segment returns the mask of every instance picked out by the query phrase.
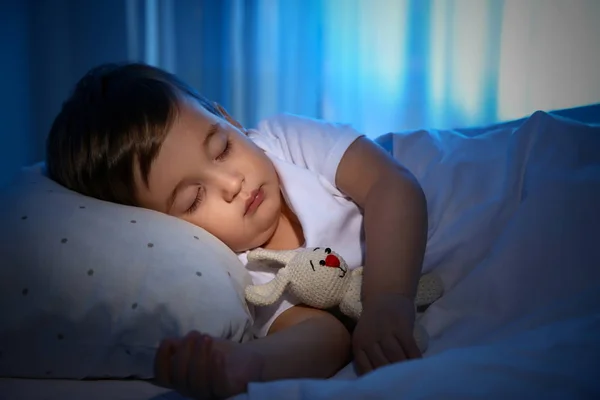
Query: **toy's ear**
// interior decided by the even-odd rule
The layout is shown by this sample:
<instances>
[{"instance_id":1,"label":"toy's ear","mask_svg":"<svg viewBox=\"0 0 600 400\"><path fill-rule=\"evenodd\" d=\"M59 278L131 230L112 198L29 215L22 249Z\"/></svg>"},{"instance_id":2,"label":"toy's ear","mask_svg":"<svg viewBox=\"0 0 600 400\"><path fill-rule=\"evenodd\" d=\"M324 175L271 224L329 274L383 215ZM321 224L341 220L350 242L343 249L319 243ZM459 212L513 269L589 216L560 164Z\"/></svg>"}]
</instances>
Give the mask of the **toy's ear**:
<instances>
[{"instance_id":1,"label":"toy's ear","mask_svg":"<svg viewBox=\"0 0 600 400\"><path fill-rule=\"evenodd\" d=\"M269 250L261 248L258 248L251 251L247 254L248 261L272 261L283 265L287 265L296 254L298 252L294 250Z\"/></svg>"},{"instance_id":2,"label":"toy's ear","mask_svg":"<svg viewBox=\"0 0 600 400\"><path fill-rule=\"evenodd\" d=\"M278 273L275 278L265 284L247 286L245 290L245 296L247 301L258 306L264 306L273 304L283 293L289 282L289 271L286 267L278 271Z\"/></svg>"}]
</instances>

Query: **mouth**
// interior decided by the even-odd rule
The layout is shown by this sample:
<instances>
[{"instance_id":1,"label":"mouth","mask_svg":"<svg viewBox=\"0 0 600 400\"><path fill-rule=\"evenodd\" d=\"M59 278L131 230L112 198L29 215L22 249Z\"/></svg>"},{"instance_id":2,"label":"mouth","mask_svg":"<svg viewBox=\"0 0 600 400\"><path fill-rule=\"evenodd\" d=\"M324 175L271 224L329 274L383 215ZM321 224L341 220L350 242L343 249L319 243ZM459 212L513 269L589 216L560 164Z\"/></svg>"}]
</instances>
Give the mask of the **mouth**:
<instances>
[{"instance_id":1,"label":"mouth","mask_svg":"<svg viewBox=\"0 0 600 400\"><path fill-rule=\"evenodd\" d=\"M347 272L347 270L340 268L338 269L340 269L340 273L339 277L341 278L345 277L345 276Z\"/></svg>"},{"instance_id":2,"label":"mouth","mask_svg":"<svg viewBox=\"0 0 600 400\"><path fill-rule=\"evenodd\" d=\"M253 214L263 201L264 199L264 193L261 186L257 189L253 191L250 196L245 203L245 210L244 215L248 215Z\"/></svg>"}]
</instances>

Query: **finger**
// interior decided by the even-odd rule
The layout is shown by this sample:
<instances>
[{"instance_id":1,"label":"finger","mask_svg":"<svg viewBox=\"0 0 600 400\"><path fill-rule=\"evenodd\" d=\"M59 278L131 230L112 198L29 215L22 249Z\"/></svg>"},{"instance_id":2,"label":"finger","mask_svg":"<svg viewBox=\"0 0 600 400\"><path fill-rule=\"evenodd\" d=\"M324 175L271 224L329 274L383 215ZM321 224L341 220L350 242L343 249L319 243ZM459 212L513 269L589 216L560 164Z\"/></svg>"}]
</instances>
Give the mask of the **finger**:
<instances>
[{"instance_id":1,"label":"finger","mask_svg":"<svg viewBox=\"0 0 600 400\"><path fill-rule=\"evenodd\" d=\"M196 398L203 399L209 399L211 395L210 390L210 383L208 377L208 369L210 368L209 357L212 347L212 339L207 335L202 335L193 343L192 353L189 365L187 381L192 395Z\"/></svg>"},{"instance_id":2,"label":"finger","mask_svg":"<svg viewBox=\"0 0 600 400\"><path fill-rule=\"evenodd\" d=\"M402 344L395 335L386 335L380 342L381 348L389 363L394 363L404 361L407 357L404 351Z\"/></svg>"},{"instance_id":3,"label":"finger","mask_svg":"<svg viewBox=\"0 0 600 400\"><path fill-rule=\"evenodd\" d=\"M189 395L189 390L187 378L188 378L188 371L191 355L193 343L200 334L196 331L192 331L186 335L181 342L172 358L172 381L175 388L183 394Z\"/></svg>"},{"instance_id":4,"label":"finger","mask_svg":"<svg viewBox=\"0 0 600 400\"><path fill-rule=\"evenodd\" d=\"M390 362L387 358L378 342L376 342L364 350L368 358L373 369L376 369L386 365L390 364Z\"/></svg>"},{"instance_id":5,"label":"finger","mask_svg":"<svg viewBox=\"0 0 600 400\"><path fill-rule=\"evenodd\" d=\"M358 349L360 350L354 352L355 365L356 371L359 376L370 372L374 369L366 353L362 349Z\"/></svg>"},{"instance_id":6,"label":"finger","mask_svg":"<svg viewBox=\"0 0 600 400\"><path fill-rule=\"evenodd\" d=\"M229 397L229 387L225 365L225 359L223 352L214 346L210 355L210 361L211 365L209 378L212 386L211 391L212 396L218 398L224 398Z\"/></svg>"},{"instance_id":7,"label":"finger","mask_svg":"<svg viewBox=\"0 0 600 400\"><path fill-rule=\"evenodd\" d=\"M158 349L155 355L154 362L154 376L157 383L163 386L172 387L171 376L171 358L175 352L176 348L179 343L178 339L166 339L161 341Z\"/></svg>"},{"instance_id":8,"label":"finger","mask_svg":"<svg viewBox=\"0 0 600 400\"><path fill-rule=\"evenodd\" d=\"M413 335L402 336L396 332L395 336L398 341L402 344L402 347L407 358L408 359L414 359L421 358L422 354L419 348Z\"/></svg>"}]
</instances>

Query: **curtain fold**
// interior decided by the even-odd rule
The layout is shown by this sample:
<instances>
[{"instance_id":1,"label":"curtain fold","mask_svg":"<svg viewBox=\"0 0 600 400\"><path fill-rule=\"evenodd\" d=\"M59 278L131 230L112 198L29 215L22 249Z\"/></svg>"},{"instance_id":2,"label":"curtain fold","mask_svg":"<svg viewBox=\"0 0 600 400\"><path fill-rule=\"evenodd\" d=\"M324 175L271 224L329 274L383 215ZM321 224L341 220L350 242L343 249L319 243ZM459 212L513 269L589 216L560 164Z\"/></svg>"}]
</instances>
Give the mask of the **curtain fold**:
<instances>
[{"instance_id":1,"label":"curtain fold","mask_svg":"<svg viewBox=\"0 0 600 400\"><path fill-rule=\"evenodd\" d=\"M10 82L3 94L7 136L3 141L0 169L10 171L0 177L0 187L20 164L44 158L44 142L54 117L77 80L90 68L103 62L144 61L176 73L204 95L224 105L243 124L253 128L260 119L283 111L352 124L372 138L390 131L421 128L443 128L485 124L522 117L539 109L550 110L600 102L600 0L91 0L23 0L19 2L0 2L4 34L0 42L8 61L0 69Z\"/></svg>"},{"instance_id":2,"label":"curtain fold","mask_svg":"<svg viewBox=\"0 0 600 400\"><path fill-rule=\"evenodd\" d=\"M600 51L594 41L600 34L596 20L600 15L600 2L593 0L573 0L568 4L561 0L235 0L214 1L132 0L144 7L154 7L161 29L153 43L159 56L168 52L170 56L147 61L176 72L207 96L221 103L244 124L253 126L262 118L280 112L288 112L350 123L373 137L388 131L426 127L441 128L492 123L498 120L521 117L538 109L555 109L600 101Z\"/></svg>"}]
</instances>

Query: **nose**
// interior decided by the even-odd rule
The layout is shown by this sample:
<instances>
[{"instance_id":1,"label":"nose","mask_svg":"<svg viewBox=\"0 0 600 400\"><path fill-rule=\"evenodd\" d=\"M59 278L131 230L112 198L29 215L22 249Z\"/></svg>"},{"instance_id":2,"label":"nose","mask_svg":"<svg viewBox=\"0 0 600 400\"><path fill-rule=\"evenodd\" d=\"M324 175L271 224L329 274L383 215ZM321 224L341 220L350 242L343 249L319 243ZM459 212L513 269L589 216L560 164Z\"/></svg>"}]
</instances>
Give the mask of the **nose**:
<instances>
[{"instance_id":1,"label":"nose","mask_svg":"<svg viewBox=\"0 0 600 400\"><path fill-rule=\"evenodd\" d=\"M328 267L338 268L340 265L340 260L335 255L329 254L331 255L327 255L325 259L325 265Z\"/></svg>"},{"instance_id":2,"label":"nose","mask_svg":"<svg viewBox=\"0 0 600 400\"><path fill-rule=\"evenodd\" d=\"M215 177L215 181L218 187L221 192L223 197L227 202L231 202L241 190L244 180L244 176L236 172L226 171L219 171Z\"/></svg>"}]
</instances>

